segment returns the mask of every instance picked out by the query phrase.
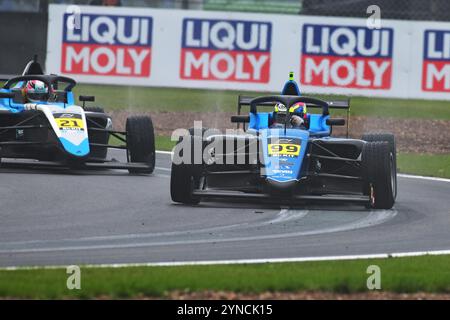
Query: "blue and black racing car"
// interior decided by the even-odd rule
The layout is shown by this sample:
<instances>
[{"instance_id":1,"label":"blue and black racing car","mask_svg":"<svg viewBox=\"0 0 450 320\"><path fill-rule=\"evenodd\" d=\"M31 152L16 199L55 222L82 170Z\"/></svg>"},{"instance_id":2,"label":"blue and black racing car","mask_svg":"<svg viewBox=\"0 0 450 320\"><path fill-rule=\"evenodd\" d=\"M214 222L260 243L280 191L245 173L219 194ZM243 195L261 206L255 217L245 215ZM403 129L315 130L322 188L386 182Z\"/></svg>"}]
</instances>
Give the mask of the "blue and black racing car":
<instances>
[{"instance_id":1,"label":"blue and black racing car","mask_svg":"<svg viewBox=\"0 0 450 320\"><path fill-rule=\"evenodd\" d=\"M326 101L301 95L298 86L291 74L280 95L264 96L255 98L239 96L238 107L238 114L230 119L242 130L224 133L209 129L191 129L189 135L181 137L174 150L171 177L171 196L173 201L188 204L197 204L204 199L253 199L273 201L281 203L304 202L359 202L369 208L390 209L394 204L397 193L396 148L394 135L387 133L366 134L360 139L348 139L348 124L346 138L332 137L332 126L345 126L348 121L350 104L349 100L335 101ZM347 119L330 117L330 109L347 109ZM240 113L243 107L249 107L249 113L244 115ZM319 109L320 113L310 113L309 109Z\"/></svg>"}]
</instances>

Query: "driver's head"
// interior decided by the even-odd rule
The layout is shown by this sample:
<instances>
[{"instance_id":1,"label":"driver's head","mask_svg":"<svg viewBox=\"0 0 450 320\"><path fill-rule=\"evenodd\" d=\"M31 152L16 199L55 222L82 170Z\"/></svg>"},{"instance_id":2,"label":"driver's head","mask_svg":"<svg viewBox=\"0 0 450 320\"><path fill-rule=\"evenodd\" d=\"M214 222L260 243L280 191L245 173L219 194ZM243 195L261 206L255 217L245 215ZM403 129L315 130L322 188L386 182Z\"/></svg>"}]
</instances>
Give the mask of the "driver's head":
<instances>
[{"instance_id":1,"label":"driver's head","mask_svg":"<svg viewBox=\"0 0 450 320\"><path fill-rule=\"evenodd\" d=\"M274 122L280 123L284 123L286 121L287 113L287 109L285 105L280 103L279 103L275 105L273 114Z\"/></svg>"},{"instance_id":2,"label":"driver's head","mask_svg":"<svg viewBox=\"0 0 450 320\"><path fill-rule=\"evenodd\" d=\"M28 81L25 87L25 94L28 100L32 102L37 101L45 101L48 93L48 89L45 83L41 81L37 80L30 80L32 81Z\"/></svg>"},{"instance_id":3,"label":"driver's head","mask_svg":"<svg viewBox=\"0 0 450 320\"><path fill-rule=\"evenodd\" d=\"M306 118L307 114L307 109L306 104L302 102L298 102L290 107L289 112L290 114L299 116L304 119Z\"/></svg>"}]
</instances>

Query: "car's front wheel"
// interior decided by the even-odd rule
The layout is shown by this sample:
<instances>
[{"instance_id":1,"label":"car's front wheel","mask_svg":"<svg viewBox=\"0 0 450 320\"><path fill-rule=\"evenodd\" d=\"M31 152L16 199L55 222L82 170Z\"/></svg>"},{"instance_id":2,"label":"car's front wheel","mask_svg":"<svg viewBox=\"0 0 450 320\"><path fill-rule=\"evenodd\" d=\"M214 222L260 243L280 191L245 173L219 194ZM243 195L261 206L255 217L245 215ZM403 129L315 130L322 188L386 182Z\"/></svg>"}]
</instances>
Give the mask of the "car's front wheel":
<instances>
[{"instance_id":1,"label":"car's front wheel","mask_svg":"<svg viewBox=\"0 0 450 320\"><path fill-rule=\"evenodd\" d=\"M204 148L203 144L203 136L206 129L197 132L192 128L187 136L181 137L180 138L174 150L174 156L172 163L170 187L171 197L173 201L185 204L197 204L201 201L200 197L193 195L193 191L196 190L201 189L202 185L204 186L204 179L202 179L201 174L203 162L202 156ZM195 147L201 147L197 150ZM197 156L194 155L198 152Z\"/></svg>"},{"instance_id":2,"label":"car's front wheel","mask_svg":"<svg viewBox=\"0 0 450 320\"><path fill-rule=\"evenodd\" d=\"M390 147L388 142L382 141L377 141L375 142L366 142L363 148L362 156L363 174L363 189L368 190L368 194L370 199L370 207L380 209L390 209L394 205L397 187L396 170L394 155Z\"/></svg>"},{"instance_id":3,"label":"car's front wheel","mask_svg":"<svg viewBox=\"0 0 450 320\"><path fill-rule=\"evenodd\" d=\"M153 172L155 165L155 141L153 125L150 117L146 116L133 116L126 119L126 132L127 150L129 162L134 163L143 163L148 165L146 169L140 168L130 168L128 169L130 173L140 173L149 174Z\"/></svg>"},{"instance_id":4,"label":"car's front wheel","mask_svg":"<svg viewBox=\"0 0 450 320\"><path fill-rule=\"evenodd\" d=\"M200 198L193 195L193 190L199 189L200 183L200 176L195 169L193 165L177 164L172 163L170 187L171 197L173 201L185 204L197 204L200 202Z\"/></svg>"},{"instance_id":5,"label":"car's front wheel","mask_svg":"<svg viewBox=\"0 0 450 320\"><path fill-rule=\"evenodd\" d=\"M388 143L390 151L392 154L394 162L394 166L396 169L397 165L396 152L396 142L395 137L393 134L389 133L367 133L362 136L362 140L369 142L384 141ZM397 194L397 183L395 182L396 187L394 191L394 199L396 198ZM396 175L395 178L396 180Z\"/></svg>"}]
</instances>

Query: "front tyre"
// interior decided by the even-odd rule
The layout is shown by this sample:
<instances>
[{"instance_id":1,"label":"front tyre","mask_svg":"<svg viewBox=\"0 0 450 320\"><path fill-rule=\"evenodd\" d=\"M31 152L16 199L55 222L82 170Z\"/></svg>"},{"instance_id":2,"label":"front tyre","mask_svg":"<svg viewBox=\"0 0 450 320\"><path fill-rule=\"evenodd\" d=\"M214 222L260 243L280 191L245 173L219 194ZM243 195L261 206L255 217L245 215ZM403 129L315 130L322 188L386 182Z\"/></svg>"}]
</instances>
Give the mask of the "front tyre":
<instances>
[{"instance_id":1,"label":"front tyre","mask_svg":"<svg viewBox=\"0 0 450 320\"><path fill-rule=\"evenodd\" d=\"M200 182L200 175L196 171L193 165L180 164L176 164L172 163L170 187L171 197L173 201L185 204L198 204L200 201L200 197L193 196L193 191L199 188Z\"/></svg>"},{"instance_id":2,"label":"front tyre","mask_svg":"<svg viewBox=\"0 0 450 320\"><path fill-rule=\"evenodd\" d=\"M197 204L201 201L201 198L193 195L193 191L200 189L202 184L204 185L204 181L201 176L203 161L202 159L200 164L196 162L195 152L200 152L200 157L196 156L201 160L204 148L203 137L206 130L204 127L200 132L196 133L194 129L190 128L188 136L181 137L173 151L180 157L179 161L172 160L171 178L170 185L171 198L175 202L192 205ZM183 153L189 149L190 156L186 155L189 159L185 158L183 160ZM196 146L201 148L196 151ZM181 149L176 152L178 146ZM189 163L185 163L185 161L189 161Z\"/></svg>"},{"instance_id":3,"label":"front tyre","mask_svg":"<svg viewBox=\"0 0 450 320\"><path fill-rule=\"evenodd\" d=\"M141 173L144 174L150 174L154 171L155 163L155 143L154 130L151 118L147 116L133 116L126 119L126 135L127 145L128 161L132 163L144 163L148 165L148 168L143 169L131 168L128 169L130 173L137 174Z\"/></svg>"},{"instance_id":4,"label":"front tyre","mask_svg":"<svg viewBox=\"0 0 450 320\"><path fill-rule=\"evenodd\" d=\"M378 209L391 209L394 204L395 200L397 186L396 173L396 168L394 156L388 142L376 141L378 142L366 142L363 147L362 156L364 189L369 190L368 194L370 199L370 207Z\"/></svg>"},{"instance_id":5,"label":"front tyre","mask_svg":"<svg viewBox=\"0 0 450 320\"><path fill-rule=\"evenodd\" d=\"M396 150L396 142L395 137L393 134L389 133L366 133L368 134L363 134L362 139L363 140L369 142L374 142L378 141L380 142L384 141L388 143L390 151L392 153L394 161L394 165L395 169L397 167ZM394 191L394 199L396 199L397 193L397 183L395 183L396 187ZM396 176L395 174L395 178L396 180Z\"/></svg>"}]
</instances>

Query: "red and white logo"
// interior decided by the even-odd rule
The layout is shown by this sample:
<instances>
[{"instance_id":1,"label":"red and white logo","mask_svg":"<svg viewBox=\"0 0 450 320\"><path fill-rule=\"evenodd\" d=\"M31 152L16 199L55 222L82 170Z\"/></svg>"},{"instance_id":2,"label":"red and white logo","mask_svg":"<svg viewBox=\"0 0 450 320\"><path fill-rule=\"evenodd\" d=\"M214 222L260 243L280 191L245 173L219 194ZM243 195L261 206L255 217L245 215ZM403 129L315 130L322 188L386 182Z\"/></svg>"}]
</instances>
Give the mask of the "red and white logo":
<instances>
[{"instance_id":1,"label":"red and white logo","mask_svg":"<svg viewBox=\"0 0 450 320\"><path fill-rule=\"evenodd\" d=\"M152 17L82 14L80 20L80 28L67 28L67 19L71 16L65 13L64 20L64 29L63 36L61 69L63 73L70 74L109 76L150 77L152 33Z\"/></svg>"},{"instance_id":2,"label":"red and white logo","mask_svg":"<svg viewBox=\"0 0 450 320\"><path fill-rule=\"evenodd\" d=\"M426 30L424 34L424 58L422 72L422 89L425 91L440 92L450 92L450 30L443 31L441 30Z\"/></svg>"},{"instance_id":3,"label":"red and white logo","mask_svg":"<svg viewBox=\"0 0 450 320\"><path fill-rule=\"evenodd\" d=\"M385 28L374 30L363 27L328 25L306 24L303 27L301 63L301 75L303 84L317 86L329 86L364 89L387 89L391 88L392 67L393 29Z\"/></svg>"},{"instance_id":4,"label":"red and white logo","mask_svg":"<svg viewBox=\"0 0 450 320\"><path fill-rule=\"evenodd\" d=\"M271 38L271 23L263 22L228 20L216 20L185 18L183 22L180 76L183 79L232 81L246 82L265 83L269 82Z\"/></svg>"}]
</instances>

